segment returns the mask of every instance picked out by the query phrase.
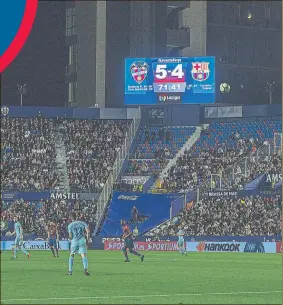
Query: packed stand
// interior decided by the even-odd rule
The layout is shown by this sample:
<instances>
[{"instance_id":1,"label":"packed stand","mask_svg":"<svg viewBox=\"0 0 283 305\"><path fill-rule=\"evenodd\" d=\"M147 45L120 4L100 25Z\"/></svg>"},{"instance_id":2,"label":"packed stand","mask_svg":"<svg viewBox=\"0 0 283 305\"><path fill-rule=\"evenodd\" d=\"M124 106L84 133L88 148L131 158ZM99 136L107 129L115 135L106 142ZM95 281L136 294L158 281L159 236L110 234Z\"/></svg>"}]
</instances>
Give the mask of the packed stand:
<instances>
[{"instance_id":1,"label":"packed stand","mask_svg":"<svg viewBox=\"0 0 283 305\"><path fill-rule=\"evenodd\" d=\"M170 159L172 159L180 149L188 140L195 131L195 127L154 127L142 126L140 129L134 142L134 146L131 150L129 159L124 172L124 176L147 176L153 177L154 181L158 177L160 173L167 165ZM119 179L115 185L115 189L125 191L139 191L148 189L139 184L126 183Z\"/></svg>"},{"instance_id":2,"label":"packed stand","mask_svg":"<svg viewBox=\"0 0 283 305\"><path fill-rule=\"evenodd\" d=\"M275 181L272 177L270 183L264 184L271 188L275 188L276 184L280 178L277 177L282 171L282 155L277 153L271 155L264 158L260 158L260 159L255 156L251 156L248 163L246 176L244 175L244 171L237 164L234 168L234 179L230 179L225 176L229 176L229 173L222 175L222 187L225 189L235 189L242 190L246 187L248 183L254 180L263 174L271 175L269 176L278 178Z\"/></svg>"},{"instance_id":3,"label":"packed stand","mask_svg":"<svg viewBox=\"0 0 283 305\"><path fill-rule=\"evenodd\" d=\"M59 179L58 173L56 172L55 159L54 128L52 120L38 117L36 118L15 118L1 117L1 187L2 191L6 190L31 191L40 191L53 189L58 185Z\"/></svg>"},{"instance_id":4,"label":"packed stand","mask_svg":"<svg viewBox=\"0 0 283 305\"><path fill-rule=\"evenodd\" d=\"M171 167L165 178L162 182L161 188L170 191L176 192L181 191L188 191L193 189L207 180L213 174L221 174L224 170L252 152L256 152L257 148L263 145L264 142L273 139L275 132L281 132L282 126L281 121L266 121L264 122L242 122L220 123L213 123L206 129L201 132L201 136L190 150L185 151L184 155L179 158L175 166Z\"/></svg>"},{"instance_id":5,"label":"packed stand","mask_svg":"<svg viewBox=\"0 0 283 305\"><path fill-rule=\"evenodd\" d=\"M163 159L148 160L138 159L140 160L134 159L136 160L129 160L127 170L126 168L125 174L130 176L134 175L143 176L153 175L154 176L158 176L159 173L161 168L163 168L167 165L168 161L169 160Z\"/></svg>"},{"instance_id":6,"label":"packed stand","mask_svg":"<svg viewBox=\"0 0 283 305\"><path fill-rule=\"evenodd\" d=\"M274 197L260 197L230 198L205 198L196 203L180 213L168 223L155 230L155 234L157 233L161 236L169 236L176 235L180 228L183 230L185 235L192 236L201 236L205 235L218 236L249 236L253 235L260 236L264 235L271 236L281 235L282 201L282 195L278 195Z\"/></svg>"},{"instance_id":7,"label":"packed stand","mask_svg":"<svg viewBox=\"0 0 283 305\"><path fill-rule=\"evenodd\" d=\"M90 201L82 200L48 200L37 202L28 202L21 199L10 202L1 201L1 221L12 222L14 215L18 216L19 220L23 227L24 233L33 235L37 237L46 238L47 234L46 229L47 224L51 221L55 222L58 226L58 230L60 235L60 239L68 239L67 225L71 222L70 216L72 212L76 212L79 217L79 219L85 221L89 226L92 233L96 223L96 212L97 208L95 200ZM10 230L4 234L8 237L13 229L10 229Z\"/></svg>"},{"instance_id":8,"label":"packed stand","mask_svg":"<svg viewBox=\"0 0 283 305\"><path fill-rule=\"evenodd\" d=\"M113 167L116 158L121 147L125 140L125 136L131 123L131 120L66 120L61 124L60 129L64 136L66 150L68 171L70 187L73 190L77 190L95 192L99 193L102 189Z\"/></svg>"}]
</instances>

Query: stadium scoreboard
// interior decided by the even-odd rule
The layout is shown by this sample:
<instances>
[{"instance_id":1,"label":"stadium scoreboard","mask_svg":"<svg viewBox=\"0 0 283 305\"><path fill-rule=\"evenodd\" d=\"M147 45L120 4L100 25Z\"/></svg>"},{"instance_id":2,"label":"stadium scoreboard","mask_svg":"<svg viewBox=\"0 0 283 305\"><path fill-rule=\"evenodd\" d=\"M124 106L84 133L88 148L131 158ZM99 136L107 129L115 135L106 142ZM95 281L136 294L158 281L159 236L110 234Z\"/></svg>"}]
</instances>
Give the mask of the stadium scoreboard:
<instances>
[{"instance_id":1,"label":"stadium scoreboard","mask_svg":"<svg viewBox=\"0 0 283 305\"><path fill-rule=\"evenodd\" d=\"M190 104L207 104L215 102L215 57L177 57L172 58L125 58L125 105L141 105L181 103Z\"/></svg>"}]
</instances>

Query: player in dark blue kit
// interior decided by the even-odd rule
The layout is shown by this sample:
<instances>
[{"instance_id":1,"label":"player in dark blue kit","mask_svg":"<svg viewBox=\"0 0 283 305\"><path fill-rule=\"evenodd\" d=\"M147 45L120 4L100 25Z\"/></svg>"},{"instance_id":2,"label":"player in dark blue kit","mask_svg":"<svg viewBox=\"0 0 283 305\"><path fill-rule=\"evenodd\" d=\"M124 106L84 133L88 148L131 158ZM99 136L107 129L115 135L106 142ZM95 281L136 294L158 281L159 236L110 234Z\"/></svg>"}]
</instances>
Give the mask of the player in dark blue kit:
<instances>
[{"instance_id":1,"label":"player in dark blue kit","mask_svg":"<svg viewBox=\"0 0 283 305\"><path fill-rule=\"evenodd\" d=\"M123 234L122 238L124 242L124 245L122 249L123 253L125 257L125 261L123 262L130 262L130 260L129 260L127 251L128 249L130 253L140 257L142 263L144 259L144 255L141 254L134 250L134 242L133 235L128 225L123 221L121 222L122 226Z\"/></svg>"}]
</instances>

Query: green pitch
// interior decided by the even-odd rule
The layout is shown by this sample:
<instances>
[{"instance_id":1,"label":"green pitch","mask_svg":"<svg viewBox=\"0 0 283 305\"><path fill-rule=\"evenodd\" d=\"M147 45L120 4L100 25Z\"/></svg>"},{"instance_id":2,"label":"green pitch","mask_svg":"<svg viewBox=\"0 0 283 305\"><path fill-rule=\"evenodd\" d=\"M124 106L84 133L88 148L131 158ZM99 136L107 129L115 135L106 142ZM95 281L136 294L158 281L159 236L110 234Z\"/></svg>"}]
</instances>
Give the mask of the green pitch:
<instances>
[{"instance_id":1,"label":"green pitch","mask_svg":"<svg viewBox=\"0 0 283 305\"><path fill-rule=\"evenodd\" d=\"M60 252L60 258L53 258L50 252L33 251L29 261L20 253L17 261L10 260L11 252L1 253L1 304L154 304L282 304L282 256L278 254L239 253L189 253L187 257L171 252L166 253L154 252L145 253L145 259L142 264L139 258L130 255L131 263L124 263L122 252L89 251L89 271L92 275L88 278L83 274L82 263L79 256L75 257L74 272L72 276L67 276L68 262L68 252Z\"/></svg>"}]
</instances>

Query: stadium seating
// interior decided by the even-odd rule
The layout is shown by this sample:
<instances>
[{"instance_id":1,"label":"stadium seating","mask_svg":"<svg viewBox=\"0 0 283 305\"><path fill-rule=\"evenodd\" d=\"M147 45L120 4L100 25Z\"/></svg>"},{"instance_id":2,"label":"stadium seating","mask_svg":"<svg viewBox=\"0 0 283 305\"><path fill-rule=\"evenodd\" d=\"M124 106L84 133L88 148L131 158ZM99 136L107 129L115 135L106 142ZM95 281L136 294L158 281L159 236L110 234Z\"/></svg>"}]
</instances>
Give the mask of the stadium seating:
<instances>
[{"instance_id":1,"label":"stadium seating","mask_svg":"<svg viewBox=\"0 0 283 305\"><path fill-rule=\"evenodd\" d=\"M176 217L166 224L162 225L157 229L158 235L165 236L176 235L179 229L183 229L185 234L189 236L199 236L203 235L222 236L230 236L237 235L244 236L255 235L260 236L265 235L269 236L280 235L281 231L282 203L282 194L274 197L265 197L253 196L242 198L205 198L196 203L188 209L180 212Z\"/></svg>"},{"instance_id":2,"label":"stadium seating","mask_svg":"<svg viewBox=\"0 0 283 305\"><path fill-rule=\"evenodd\" d=\"M25 233L36 237L47 238L46 226L49 221L55 221L58 225L60 239L68 239L67 225L70 223L70 216L72 212L77 212L80 220L87 222L90 228L91 232L94 230L96 221L96 204L94 200L88 201L76 199L78 200L51 200L27 202L23 200L16 200L12 202L4 201L1 200L1 221L8 221L8 230L4 231L1 231L2 235L10 236L8 232L14 231L12 221L14 215L17 215L23 227Z\"/></svg>"},{"instance_id":3,"label":"stadium seating","mask_svg":"<svg viewBox=\"0 0 283 305\"><path fill-rule=\"evenodd\" d=\"M2 157L1 161L2 183L2 190L31 191L40 191L54 189L58 188L59 177L55 162L56 155L55 148L56 129L57 120L39 118L4 118L1 119L1 136L2 142L1 149ZM118 152L123 142L131 121L129 120L66 120L62 122L60 130L63 133L67 157L67 164L70 183L70 189L78 191L100 192L111 170Z\"/></svg>"},{"instance_id":4,"label":"stadium seating","mask_svg":"<svg viewBox=\"0 0 283 305\"><path fill-rule=\"evenodd\" d=\"M74 190L96 192L100 192L104 185L112 168L120 148L124 141L126 133L131 122L130 120L65 120L62 125L61 131L64 135L64 139L68 161L67 162L68 171L70 184L70 188Z\"/></svg>"},{"instance_id":5,"label":"stadium seating","mask_svg":"<svg viewBox=\"0 0 283 305\"><path fill-rule=\"evenodd\" d=\"M266 156L261 158L254 156L249 157L246 167L247 169L247 173L246 178L243 174L241 169L239 165L235 165L235 171L238 175L234 174L234 179L231 179L230 171L226 173L225 170L222 176L222 188L227 189L225 190L232 189L237 189L241 190L247 187L248 183L254 180L264 173L278 176L278 174L282 172L282 156L280 151L281 154L275 153L270 156ZM271 181L271 183L267 184L269 188L274 188L277 181Z\"/></svg>"},{"instance_id":6,"label":"stadium seating","mask_svg":"<svg viewBox=\"0 0 283 305\"><path fill-rule=\"evenodd\" d=\"M246 122L214 123L202 132L200 137L189 151L177 160L177 164L170 169L168 177L163 181L163 186L169 191L175 192L193 189L207 179L211 173L220 173L246 155L256 151L267 141L272 140L275 132L281 132L281 121L265 121L261 122ZM35 191L53 190L57 187L59 179L55 162L56 155L55 148L57 120L39 118L1 118L1 155L2 190ZM67 159L67 166L71 190L82 192L100 192L112 168L131 121L127 120L61 120L60 131L63 135ZM207 198L198 202L188 211L182 211L178 217L178 223L186 224L186 234L195 235L247 234L243 230L257 235L278 233L278 198L258 198L254 200L246 200L244 206L239 200L231 199L220 200ZM123 174L131 176L157 176L160 172L176 154L194 132L195 127L141 127L130 152L131 157ZM59 222L61 237L67 236L66 224L72 211L81 212L81 219L85 219L94 228L95 224L96 204L92 201L55 200L36 202L25 202L18 199L11 204L3 202L1 219L11 221L13 214L19 215L24 226L39 236L44 236L46 221L52 219ZM231 188L242 189L246 184L264 172L280 172L282 159L278 153L259 161L255 155L249 167L247 176L233 181L223 174L222 186L227 189ZM163 234L175 235L179 227L175 223L161 229ZM264 217L263 225L258 225L257 217ZM234 223L236 212L241 225ZM225 220L220 225L218 214ZM269 223L269 219L274 219L273 224ZM216 228L213 223L219 223Z\"/></svg>"},{"instance_id":7,"label":"stadium seating","mask_svg":"<svg viewBox=\"0 0 283 305\"><path fill-rule=\"evenodd\" d=\"M158 175L163 168L167 165L169 159L172 159L179 150L186 142L195 131L195 127L150 127L142 126L140 129L132 147L128 164L124 174L131 175Z\"/></svg>"},{"instance_id":8,"label":"stadium seating","mask_svg":"<svg viewBox=\"0 0 283 305\"><path fill-rule=\"evenodd\" d=\"M275 132L281 132L282 128L281 121L264 121L260 122L242 122L220 123L212 123L207 129L202 131L201 135L193 147L177 160L177 164L171 168L166 178L163 183L167 185L169 189L174 191L191 190L205 181L209 178L211 174L219 174L225 169L233 164L237 161L253 151L255 152L264 142L273 139Z\"/></svg>"},{"instance_id":9,"label":"stadium seating","mask_svg":"<svg viewBox=\"0 0 283 305\"><path fill-rule=\"evenodd\" d=\"M195 127L147 127L143 126L140 130L136 139L134 148L133 148L131 153L131 157L135 159L155 159L159 151L163 149L166 159L172 159L178 151L195 131Z\"/></svg>"},{"instance_id":10,"label":"stadium seating","mask_svg":"<svg viewBox=\"0 0 283 305\"><path fill-rule=\"evenodd\" d=\"M132 146L130 153L130 158L127 163L123 174L131 176L150 176L157 178L162 169L164 169L168 163L184 145L196 130L196 127L165 127L141 126ZM133 191L133 186L129 185L120 189L129 191ZM115 187L123 186L122 185L119 180Z\"/></svg>"},{"instance_id":11,"label":"stadium seating","mask_svg":"<svg viewBox=\"0 0 283 305\"><path fill-rule=\"evenodd\" d=\"M129 159L127 170L126 168L125 174L130 175L135 175L142 176L153 175L159 173L160 169L164 167L168 162L168 160L164 159L163 160L147 159L134 159L130 160Z\"/></svg>"},{"instance_id":12,"label":"stadium seating","mask_svg":"<svg viewBox=\"0 0 283 305\"><path fill-rule=\"evenodd\" d=\"M53 123L50 119L38 118L31 119L29 118L9 118L3 117L1 120L1 186L2 190L40 191L54 189L58 183L58 175L56 171L55 160L54 129Z\"/></svg>"}]
</instances>

